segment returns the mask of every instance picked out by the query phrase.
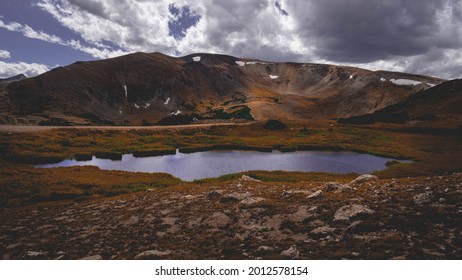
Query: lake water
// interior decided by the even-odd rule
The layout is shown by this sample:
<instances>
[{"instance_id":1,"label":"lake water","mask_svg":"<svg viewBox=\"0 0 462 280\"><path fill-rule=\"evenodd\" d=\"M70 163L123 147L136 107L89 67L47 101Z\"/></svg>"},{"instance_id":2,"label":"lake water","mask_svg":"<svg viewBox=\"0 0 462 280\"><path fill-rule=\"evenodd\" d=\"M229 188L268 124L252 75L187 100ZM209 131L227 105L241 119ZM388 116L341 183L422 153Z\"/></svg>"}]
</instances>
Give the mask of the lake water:
<instances>
[{"instance_id":1,"label":"lake water","mask_svg":"<svg viewBox=\"0 0 462 280\"><path fill-rule=\"evenodd\" d=\"M350 152L310 151L301 151L286 153L278 151L268 152L230 150L227 151L208 151L184 154L178 152L174 155L157 156L153 157L137 158L130 154L123 155L122 160L118 161L97 158L93 156L92 160L86 161L77 161L73 159L68 159L59 163L35 165L38 167L45 168L92 165L105 170L118 170L134 172L162 172L169 173L183 180L191 181L197 179L217 177L222 175L255 170L277 171L326 172L343 174L348 173L357 173L361 174L386 169L386 162L394 159L365 154Z\"/></svg>"}]
</instances>

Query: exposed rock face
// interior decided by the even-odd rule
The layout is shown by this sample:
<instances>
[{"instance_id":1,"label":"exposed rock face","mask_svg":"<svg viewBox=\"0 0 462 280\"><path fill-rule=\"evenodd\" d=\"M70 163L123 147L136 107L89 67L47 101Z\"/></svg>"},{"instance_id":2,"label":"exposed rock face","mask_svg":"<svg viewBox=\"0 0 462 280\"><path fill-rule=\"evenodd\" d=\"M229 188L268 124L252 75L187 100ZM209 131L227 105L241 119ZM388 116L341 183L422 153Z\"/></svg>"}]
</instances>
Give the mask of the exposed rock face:
<instances>
[{"instance_id":1,"label":"exposed rock face","mask_svg":"<svg viewBox=\"0 0 462 280\"><path fill-rule=\"evenodd\" d=\"M346 205L337 210L334 215L334 221L349 221L349 220L357 218L371 215L375 213L375 211L370 209L366 206L354 204L352 205Z\"/></svg>"}]
</instances>

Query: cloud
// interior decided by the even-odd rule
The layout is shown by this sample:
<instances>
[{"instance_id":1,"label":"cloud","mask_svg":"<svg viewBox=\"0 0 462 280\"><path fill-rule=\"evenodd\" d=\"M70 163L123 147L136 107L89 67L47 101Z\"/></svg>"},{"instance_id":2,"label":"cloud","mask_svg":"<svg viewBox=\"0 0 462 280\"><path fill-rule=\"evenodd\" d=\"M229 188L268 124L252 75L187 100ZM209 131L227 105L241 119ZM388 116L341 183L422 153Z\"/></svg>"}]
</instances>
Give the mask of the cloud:
<instances>
[{"instance_id":1,"label":"cloud","mask_svg":"<svg viewBox=\"0 0 462 280\"><path fill-rule=\"evenodd\" d=\"M0 58L10 58L11 56L10 52L9 51L0 49Z\"/></svg>"},{"instance_id":2,"label":"cloud","mask_svg":"<svg viewBox=\"0 0 462 280\"><path fill-rule=\"evenodd\" d=\"M230 0L226 1L200 0L193 1L179 0L38 0L37 7L54 17L60 24L78 34L83 39L65 41L60 38L18 23L5 24L0 20L0 27L21 33L25 36L67 46L88 53L97 58L105 58L136 51L149 52L157 51L170 55L184 55L195 52L223 53L241 57L278 61L318 62L349 65L387 70L412 72L449 78L462 75L460 56L462 45L462 2L458 0L436 0L432 1L404 0L373 1L367 0L303 0Z\"/></svg>"},{"instance_id":3,"label":"cloud","mask_svg":"<svg viewBox=\"0 0 462 280\"><path fill-rule=\"evenodd\" d=\"M43 73L49 71L49 67L43 64L32 63L20 62L14 62L10 63L8 62L0 61L0 78L6 78L14 76L20 74L24 74L29 77L38 75Z\"/></svg>"},{"instance_id":4,"label":"cloud","mask_svg":"<svg viewBox=\"0 0 462 280\"><path fill-rule=\"evenodd\" d=\"M0 27L10 31L22 33L26 38L36 39L51 43L70 47L77 50L87 53L96 58L106 58L118 56L128 53L120 49L116 50L110 49L103 44L99 43L94 47L86 46L77 40L64 40L57 36L40 31L35 31L32 27L15 22L6 23L0 19Z\"/></svg>"}]
</instances>

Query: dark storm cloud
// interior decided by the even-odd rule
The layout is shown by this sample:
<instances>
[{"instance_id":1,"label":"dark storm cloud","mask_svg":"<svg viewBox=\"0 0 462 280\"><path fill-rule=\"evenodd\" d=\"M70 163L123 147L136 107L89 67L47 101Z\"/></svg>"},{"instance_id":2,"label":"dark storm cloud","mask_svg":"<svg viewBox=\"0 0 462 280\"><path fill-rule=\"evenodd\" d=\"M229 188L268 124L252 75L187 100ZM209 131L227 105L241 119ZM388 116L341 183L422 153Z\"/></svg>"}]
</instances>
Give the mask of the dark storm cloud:
<instances>
[{"instance_id":1,"label":"dark storm cloud","mask_svg":"<svg viewBox=\"0 0 462 280\"><path fill-rule=\"evenodd\" d=\"M300 24L299 32L306 38L310 38L316 47L316 54L328 60L361 63L384 59L394 56L410 56L424 53L433 48L448 48L460 46L460 38L450 22L442 22L440 17L447 17L446 20L460 19L460 0L436 0L432 1L410 0L385 0L381 1L359 0L346 1L342 0L325 0L323 1L309 1L308 5L300 1L289 2L293 10L288 13L295 13Z\"/></svg>"},{"instance_id":2,"label":"dark storm cloud","mask_svg":"<svg viewBox=\"0 0 462 280\"><path fill-rule=\"evenodd\" d=\"M76 7L95 15L97 15L103 17L105 16L105 10L104 6L101 2L90 0L67 0L68 2Z\"/></svg>"}]
</instances>

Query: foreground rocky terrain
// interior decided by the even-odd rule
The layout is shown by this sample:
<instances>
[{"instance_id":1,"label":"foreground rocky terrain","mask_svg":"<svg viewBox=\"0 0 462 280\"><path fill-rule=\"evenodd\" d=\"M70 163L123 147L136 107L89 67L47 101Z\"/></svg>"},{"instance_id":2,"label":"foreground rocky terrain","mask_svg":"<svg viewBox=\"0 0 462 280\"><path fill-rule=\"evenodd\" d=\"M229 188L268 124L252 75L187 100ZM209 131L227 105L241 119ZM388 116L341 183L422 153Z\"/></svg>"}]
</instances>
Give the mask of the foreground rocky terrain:
<instances>
[{"instance_id":1,"label":"foreground rocky terrain","mask_svg":"<svg viewBox=\"0 0 462 280\"><path fill-rule=\"evenodd\" d=\"M390 179L380 179L371 175L364 175L351 182L263 182L244 175L238 179L224 182L152 189L142 192L108 198L92 199L80 203L63 201L18 208L1 208L0 241L0 257L6 259L254 259L460 259L462 255L462 173L442 176Z\"/></svg>"}]
</instances>

